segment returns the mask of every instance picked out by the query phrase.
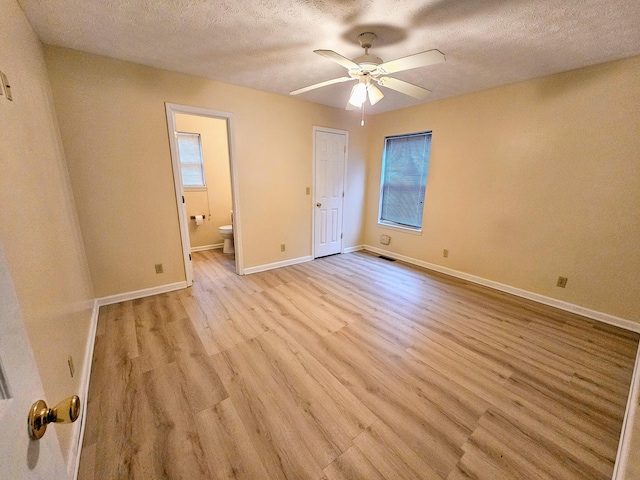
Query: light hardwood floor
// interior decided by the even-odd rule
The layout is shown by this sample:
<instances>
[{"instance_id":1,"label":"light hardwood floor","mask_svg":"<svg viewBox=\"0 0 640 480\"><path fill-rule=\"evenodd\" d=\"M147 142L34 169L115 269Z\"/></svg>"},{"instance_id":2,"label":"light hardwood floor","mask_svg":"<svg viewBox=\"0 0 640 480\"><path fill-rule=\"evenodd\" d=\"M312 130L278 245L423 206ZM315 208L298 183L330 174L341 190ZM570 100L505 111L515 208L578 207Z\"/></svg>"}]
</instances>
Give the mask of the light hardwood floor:
<instances>
[{"instance_id":1,"label":"light hardwood floor","mask_svg":"<svg viewBox=\"0 0 640 480\"><path fill-rule=\"evenodd\" d=\"M100 308L79 479L346 479L601 479L611 478L639 336L620 329L448 277L358 252L242 277L233 274L233 262L218 251L194 253L195 282L193 288Z\"/></svg>"}]
</instances>

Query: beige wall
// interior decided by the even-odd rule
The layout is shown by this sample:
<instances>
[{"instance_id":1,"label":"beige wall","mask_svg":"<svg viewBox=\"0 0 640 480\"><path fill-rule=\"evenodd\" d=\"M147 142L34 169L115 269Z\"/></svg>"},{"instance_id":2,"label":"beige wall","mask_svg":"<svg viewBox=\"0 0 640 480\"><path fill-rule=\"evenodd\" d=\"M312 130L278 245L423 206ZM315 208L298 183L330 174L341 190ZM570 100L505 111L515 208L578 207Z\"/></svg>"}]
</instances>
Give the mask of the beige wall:
<instances>
[{"instance_id":1,"label":"beige wall","mask_svg":"<svg viewBox=\"0 0 640 480\"><path fill-rule=\"evenodd\" d=\"M12 0L2 0L0 11L0 70L6 73L11 83L14 101L8 102L4 95L0 99L0 234L29 337L48 401L51 405L70 395L78 393L93 303L93 294L52 100L42 48L17 3ZM53 427L58 434L65 456L70 445L72 427ZM75 377L71 378L67 364L68 355L72 355L77 368Z\"/></svg>"},{"instance_id":2,"label":"beige wall","mask_svg":"<svg viewBox=\"0 0 640 480\"><path fill-rule=\"evenodd\" d=\"M640 57L619 61L378 115L370 120L367 191L366 244L382 248L378 238L383 232L392 236L391 251L633 321L640 321L640 296L637 291L640 266ZM377 226L381 154L386 135L433 130L431 160L425 205L423 235L414 235ZM569 277L566 290L555 286L558 275ZM444 248L449 249L449 259L441 256Z\"/></svg>"},{"instance_id":3,"label":"beige wall","mask_svg":"<svg viewBox=\"0 0 640 480\"><path fill-rule=\"evenodd\" d=\"M205 219L202 225L198 226L194 220L189 220L188 226L191 248L223 244L223 240L218 231L219 226L231 224L231 216L232 204L228 141L226 119L211 118L195 115L175 114L176 129L181 132L200 133L205 177L206 189L193 189L185 188L185 201L187 217L198 215L205 215Z\"/></svg>"},{"instance_id":4,"label":"beige wall","mask_svg":"<svg viewBox=\"0 0 640 480\"><path fill-rule=\"evenodd\" d=\"M197 106L234 114L245 268L310 255L312 200L304 191L312 182L312 125L344 129L350 131L345 228L345 247L367 243L378 247L381 232L392 234L391 251L620 317L640 321L633 279L640 266L639 251L634 240L639 232L637 108L638 57L370 117L366 128L360 128L354 114L294 99L55 47L44 47L96 294L105 296L184 280L163 102ZM433 129L432 157L422 236L417 236L377 226L380 161L383 138L387 135ZM570 278L566 290L554 286L559 274ZM165 274L156 275L152 265L164 262ZM451 251L448 259L441 258L444 247ZM280 243L287 243L287 252L280 252ZM366 202L366 216L360 215ZM366 223L366 237L360 235ZM366 176L366 201L363 188Z\"/></svg>"},{"instance_id":5,"label":"beige wall","mask_svg":"<svg viewBox=\"0 0 640 480\"><path fill-rule=\"evenodd\" d=\"M61 131L96 296L101 297L185 280L172 175L164 102L201 107L234 114L235 137L245 268L311 255L312 198L304 193L312 182L312 126L318 125L351 131L345 213L345 247L363 244L362 221L364 206L365 134L359 125L357 114L281 96L52 46L44 46ZM164 274L155 275L155 263L164 263ZM287 245L286 253L279 250L282 243Z\"/></svg>"}]
</instances>

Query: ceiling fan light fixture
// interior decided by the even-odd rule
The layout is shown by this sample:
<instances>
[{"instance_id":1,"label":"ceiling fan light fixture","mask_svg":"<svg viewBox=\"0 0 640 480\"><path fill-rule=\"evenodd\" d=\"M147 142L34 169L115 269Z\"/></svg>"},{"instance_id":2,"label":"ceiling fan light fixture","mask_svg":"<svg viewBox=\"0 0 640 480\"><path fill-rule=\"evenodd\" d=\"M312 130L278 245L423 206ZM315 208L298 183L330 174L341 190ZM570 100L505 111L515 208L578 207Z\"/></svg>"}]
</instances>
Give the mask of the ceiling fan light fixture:
<instances>
[{"instance_id":1,"label":"ceiling fan light fixture","mask_svg":"<svg viewBox=\"0 0 640 480\"><path fill-rule=\"evenodd\" d=\"M379 102L384 96L384 94L373 84L369 84L367 88L369 101L372 106Z\"/></svg>"},{"instance_id":2,"label":"ceiling fan light fixture","mask_svg":"<svg viewBox=\"0 0 640 480\"><path fill-rule=\"evenodd\" d=\"M361 107L365 101L367 97L367 84L361 81L353 87L349 100L350 104L356 107Z\"/></svg>"}]
</instances>

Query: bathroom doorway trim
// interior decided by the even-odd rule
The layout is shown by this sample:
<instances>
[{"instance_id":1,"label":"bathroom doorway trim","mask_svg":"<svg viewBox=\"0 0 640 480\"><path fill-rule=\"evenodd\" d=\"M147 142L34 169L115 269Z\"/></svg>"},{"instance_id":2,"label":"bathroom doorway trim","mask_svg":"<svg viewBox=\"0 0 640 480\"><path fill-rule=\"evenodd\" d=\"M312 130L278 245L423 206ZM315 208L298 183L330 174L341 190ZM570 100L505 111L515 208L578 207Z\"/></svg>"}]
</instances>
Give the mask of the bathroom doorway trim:
<instances>
[{"instance_id":1,"label":"bathroom doorway trim","mask_svg":"<svg viewBox=\"0 0 640 480\"><path fill-rule=\"evenodd\" d=\"M173 172L176 202L182 246L185 275L187 286L191 286L193 282L193 273L188 228L188 220L184 203L184 189L177 147L175 114L184 114L201 116L226 120L227 128L227 142L229 151L232 203L234 215L234 222L235 266L237 274L244 275L242 247L241 212L240 208L237 167L236 160L234 122L233 114L229 113L197 107L169 103L165 103L169 139Z\"/></svg>"}]
</instances>

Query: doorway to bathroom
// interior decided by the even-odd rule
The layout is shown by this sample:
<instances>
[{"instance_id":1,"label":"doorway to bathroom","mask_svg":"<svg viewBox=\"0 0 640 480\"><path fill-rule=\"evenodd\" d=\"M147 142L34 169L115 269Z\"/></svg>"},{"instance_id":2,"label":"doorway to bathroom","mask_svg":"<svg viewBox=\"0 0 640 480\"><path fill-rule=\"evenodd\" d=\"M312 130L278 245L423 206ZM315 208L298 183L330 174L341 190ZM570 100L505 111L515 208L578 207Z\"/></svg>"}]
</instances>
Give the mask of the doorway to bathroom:
<instances>
[{"instance_id":1,"label":"doorway to bathroom","mask_svg":"<svg viewBox=\"0 0 640 480\"><path fill-rule=\"evenodd\" d=\"M235 250L235 272L242 275L242 252L240 212L237 200L237 180L234 143L233 116L229 113L188 106L166 103L166 108L177 208L182 242L186 281L188 286L192 286L193 280L192 252L218 248L222 248L224 239L218 228L232 223L233 210L233 243Z\"/></svg>"}]
</instances>

